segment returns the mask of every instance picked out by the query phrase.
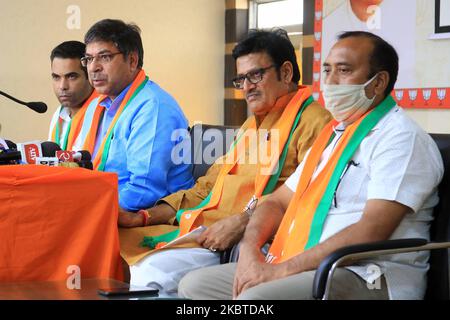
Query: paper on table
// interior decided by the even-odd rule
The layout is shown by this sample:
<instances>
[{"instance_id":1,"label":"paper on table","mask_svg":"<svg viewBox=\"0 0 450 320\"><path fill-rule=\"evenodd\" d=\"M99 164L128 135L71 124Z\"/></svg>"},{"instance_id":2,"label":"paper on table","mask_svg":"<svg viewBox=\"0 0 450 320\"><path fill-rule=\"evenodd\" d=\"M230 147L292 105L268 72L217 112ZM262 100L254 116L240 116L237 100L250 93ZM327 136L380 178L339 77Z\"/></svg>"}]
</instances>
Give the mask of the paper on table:
<instances>
[{"instance_id":1,"label":"paper on table","mask_svg":"<svg viewBox=\"0 0 450 320\"><path fill-rule=\"evenodd\" d=\"M200 226L188 233L180 237L173 240L160 248L160 249L164 249L173 246L192 242L196 242L198 236L208 227L204 226Z\"/></svg>"}]
</instances>

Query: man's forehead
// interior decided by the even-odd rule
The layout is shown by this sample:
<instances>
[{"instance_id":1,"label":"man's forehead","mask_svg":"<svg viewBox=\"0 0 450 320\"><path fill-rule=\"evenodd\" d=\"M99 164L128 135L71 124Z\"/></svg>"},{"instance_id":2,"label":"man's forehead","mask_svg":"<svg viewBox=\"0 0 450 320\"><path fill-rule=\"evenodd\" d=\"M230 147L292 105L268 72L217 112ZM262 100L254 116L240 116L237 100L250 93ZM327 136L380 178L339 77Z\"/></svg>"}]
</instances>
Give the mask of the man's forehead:
<instances>
[{"instance_id":1,"label":"man's forehead","mask_svg":"<svg viewBox=\"0 0 450 320\"><path fill-rule=\"evenodd\" d=\"M236 69L238 74L246 73L252 70L258 69L264 67L266 67L271 64L271 59L269 55L267 53L263 52L260 52L256 53L252 53L238 57L236 61Z\"/></svg>"},{"instance_id":2,"label":"man's forehead","mask_svg":"<svg viewBox=\"0 0 450 320\"><path fill-rule=\"evenodd\" d=\"M81 64L80 59L74 58L63 58L55 57L52 62L51 64L51 68L53 73L63 75L61 74L77 73L81 73L83 72Z\"/></svg>"},{"instance_id":3,"label":"man's forehead","mask_svg":"<svg viewBox=\"0 0 450 320\"><path fill-rule=\"evenodd\" d=\"M117 46L112 42L102 41L93 41L86 45L86 54L95 54L100 52L104 52L117 50Z\"/></svg>"},{"instance_id":4,"label":"man's forehead","mask_svg":"<svg viewBox=\"0 0 450 320\"><path fill-rule=\"evenodd\" d=\"M325 60L324 64L345 65L359 64L368 62L373 49L373 46L370 40L365 38L359 37L349 37L336 42L331 49L329 54Z\"/></svg>"}]
</instances>

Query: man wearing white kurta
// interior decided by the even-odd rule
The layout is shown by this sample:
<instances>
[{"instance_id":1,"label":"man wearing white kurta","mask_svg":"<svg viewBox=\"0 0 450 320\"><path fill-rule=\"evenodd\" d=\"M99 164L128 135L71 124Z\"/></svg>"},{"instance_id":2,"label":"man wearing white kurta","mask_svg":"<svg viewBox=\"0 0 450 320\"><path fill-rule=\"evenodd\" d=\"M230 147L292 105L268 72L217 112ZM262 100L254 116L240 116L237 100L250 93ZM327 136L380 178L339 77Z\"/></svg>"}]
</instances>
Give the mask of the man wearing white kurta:
<instances>
[{"instance_id":1,"label":"man wearing white kurta","mask_svg":"<svg viewBox=\"0 0 450 320\"><path fill-rule=\"evenodd\" d=\"M390 238L394 239L405 238L429 238L429 224L432 219L432 210L438 201L437 192L424 193L423 190L433 190L442 176L442 160L433 140L396 105L373 129L357 150L342 177L336 192L335 200L330 209L319 242L325 241L333 235L361 219L367 199L384 199L401 203L411 208L412 212L407 214ZM416 299L424 296L425 290L424 284L428 267L428 251L406 253L362 261L346 268L354 272L369 283L374 278L373 269L369 268L371 264L378 266L386 279L389 296L393 299ZM343 132L345 124L341 123L334 129L336 136L322 155L321 161L313 176L315 178L327 162L332 151ZM292 192L296 191L304 161L285 184ZM427 176L433 167L438 169L434 175ZM420 181L415 180L420 176L428 178ZM409 290L411 285L416 290Z\"/></svg>"},{"instance_id":2,"label":"man wearing white kurta","mask_svg":"<svg viewBox=\"0 0 450 320\"><path fill-rule=\"evenodd\" d=\"M238 263L201 269L187 274L180 282L179 295L194 299L312 299L312 288L315 271L325 257L342 247L355 244L413 237L429 239L429 224L433 208L438 202L437 187L443 175L443 163L437 147L431 137L409 118L390 96L398 73L398 57L393 47L376 35L365 32L349 32L340 36L324 63L324 93L325 105L335 118L314 143L310 152L294 174L256 210L247 228L241 244ZM428 252L386 256L357 262L337 269L329 296L334 299L422 299L425 293L428 264ZM350 146L355 137L361 139L342 171L338 171L339 182L331 189L332 199L313 192L327 183L320 171L333 173L338 167L332 165L343 158L342 145ZM299 246L305 236L297 225L310 225L308 200L320 201L325 214L324 223L318 228L308 230L315 235L312 245ZM276 234L265 262L259 248ZM358 136L356 131L367 128L363 136ZM379 287L372 287L371 282L377 280ZM305 183L298 187L300 176ZM382 56L374 56L374 52L383 52ZM308 185L308 173L312 174ZM306 191L296 194L297 189ZM311 194L320 196L315 198Z\"/></svg>"}]
</instances>

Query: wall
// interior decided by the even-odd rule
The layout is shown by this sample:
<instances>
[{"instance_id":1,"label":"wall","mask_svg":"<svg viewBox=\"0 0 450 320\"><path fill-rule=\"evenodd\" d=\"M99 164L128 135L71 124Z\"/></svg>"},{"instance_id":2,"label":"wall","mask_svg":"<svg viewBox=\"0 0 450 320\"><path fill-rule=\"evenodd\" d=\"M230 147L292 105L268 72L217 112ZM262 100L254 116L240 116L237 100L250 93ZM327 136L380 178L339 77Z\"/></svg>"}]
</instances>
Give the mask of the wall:
<instances>
[{"instance_id":1,"label":"wall","mask_svg":"<svg viewBox=\"0 0 450 320\"><path fill-rule=\"evenodd\" d=\"M450 39L434 40L429 40L429 36L434 33L434 27L435 1L425 0L418 0L417 3L418 12L417 16L416 43L416 63L422 66L422 73L416 74L420 87L450 87L449 55L450 51ZM424 128L429 132L438 133L450 133L450 110L435 109L431 110L421 109L407 109L407 113ZM450 90L447 90L447 95L450 94Z\"/></svg>"},{"instance_id":2,"label":"wall","mask_svg":"<svg viewBox=\"0 0 450 320\"><path fill-rule=\"evenodd\" d=\"M191 124L195 121L201 121L212 124L222 124L223 120L224 76L225 2L221 0L125 0L42 0L38 1L22 0L0 0L0 42L2 46L0 53L0 89L25 101L44 101L49 107L47 113L41 115L0 96L0 112L1 136L17 142L33 140L45 140L51 115L58 105L51 86L49 54L54 47L64 40L83 40L84 34L93 23L104 18L117 18L129 22L135 22L141 28L144 47L144 68L151 78L173 95L180 104ZM67 21L72 14L66 11L70 5L79 5L81 16L81 29L68 30Z\"/></svg>"},{"instance_id":3,"label":"wall","mask_svg":"<svg viewBox=\"0 0 450 320\"><path fill-rule=\"evenodd\" d=\"M405 38L412 39L405 42L412 44L412 48L404 46L396 49L400 54L400 64L407 65L411 61L411 66L404 69L412 74L400 72L396 87L400 89L433 88L450 88L450 80L448 52L450 52L450 39L431 40L430 35L434 33L434 7L435 1L427 0L382 0L380 7L380 22L394 21L393 25L400 23L394 31L391 27L386 27L378 33L385 33L385 37L392 36L397 43L391 42L394 46L404 42ZM407 108L406 112L428 132L441 133L450 133L450 106L447 102L441 105L441 109L425 109L426 104L414 103L415 108ZM349 29L349 25L353 25L356 29L360 28L348 19L345 21L339 20L341 16L329 17L337 11L344 12L341 8L346 7L347 0L323 0L323 8L322 17L324 21L328 20L326 28L324 23L321 49L322 53L321 59L324 60L328 52L329 37L334 41L335 36L329 32L337 32L341 30L356 30L352 28ZM405 18L406 12L392 9L403 6L402 5L414 14L411 20ZM405 32L401 32L400 26L404 27L406 22L411 22L416 25ZM410 82L412 86L402 84L401 77ZM397 40L394 36L395 32L402 33ZM401 55L402 48L407 54ZM450 89L447 89L447 97L450 93ZM387 25L383 24L380 29ZM407 95L407 90L403 93ZM400 103L405 103L405 99Z\"/></svg>"}]
</instances>

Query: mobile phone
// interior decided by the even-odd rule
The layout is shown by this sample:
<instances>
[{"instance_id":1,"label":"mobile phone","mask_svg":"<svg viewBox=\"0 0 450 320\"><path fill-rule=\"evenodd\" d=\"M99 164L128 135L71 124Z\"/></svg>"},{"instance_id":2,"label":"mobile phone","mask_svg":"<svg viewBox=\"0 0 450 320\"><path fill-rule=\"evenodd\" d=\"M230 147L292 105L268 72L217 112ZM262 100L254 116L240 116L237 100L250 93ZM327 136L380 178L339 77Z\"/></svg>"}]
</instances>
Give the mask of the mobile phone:
<instances>
[{"instance_id":1,"label":"mobile phone","mask_svg":"<svg viewBox=\"0 0 450 320\"><path fill-rule=\"evenodd\" d=\"M111 287L107 288L99 288L98 290L98 294L105 296L110 296L131 295L158 295L159 290L154 288L144 287L139 288L139 287L128 287L123 288L117 287Z\"/></svg>"}]
</instances>

